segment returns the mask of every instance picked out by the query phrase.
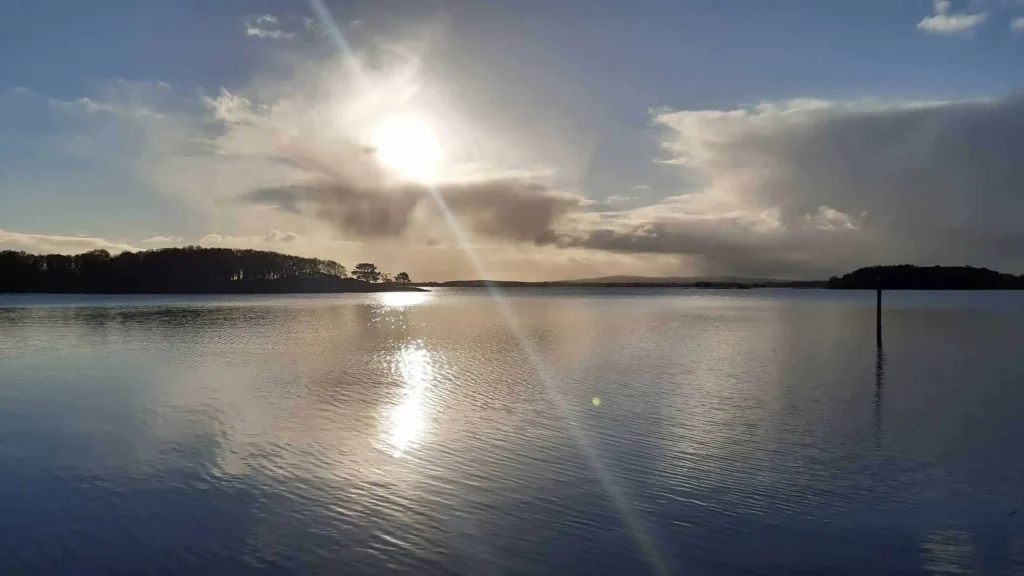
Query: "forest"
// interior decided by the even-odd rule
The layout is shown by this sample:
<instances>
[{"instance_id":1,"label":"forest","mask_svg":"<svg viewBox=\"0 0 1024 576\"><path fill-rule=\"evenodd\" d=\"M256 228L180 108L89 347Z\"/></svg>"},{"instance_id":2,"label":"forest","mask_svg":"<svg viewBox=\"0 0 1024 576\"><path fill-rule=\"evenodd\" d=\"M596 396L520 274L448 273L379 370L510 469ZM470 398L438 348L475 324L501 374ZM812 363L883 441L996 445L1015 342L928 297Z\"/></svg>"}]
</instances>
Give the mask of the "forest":
<instances>
[{"instance_id":1,"label":"forest","mask_svg":"<svg viewBox=\"0 0 1024 576\"><path fill-rule=\"evenodd\" d=\"M195 293L366 292L417 289L409 286L409 276L403 272L396 276L397 281L379 271L370 263L358 263L356 278L349 278L347 269L336 261L294 256L267 251L190 246L134 252L123 252L114 256L105 250L95 250L75 255L48 254L39 255L15 251L0 251L0 292L17 293L103 293L107 294L160 293L174 294Z\"/></svg>"}]
</instances>

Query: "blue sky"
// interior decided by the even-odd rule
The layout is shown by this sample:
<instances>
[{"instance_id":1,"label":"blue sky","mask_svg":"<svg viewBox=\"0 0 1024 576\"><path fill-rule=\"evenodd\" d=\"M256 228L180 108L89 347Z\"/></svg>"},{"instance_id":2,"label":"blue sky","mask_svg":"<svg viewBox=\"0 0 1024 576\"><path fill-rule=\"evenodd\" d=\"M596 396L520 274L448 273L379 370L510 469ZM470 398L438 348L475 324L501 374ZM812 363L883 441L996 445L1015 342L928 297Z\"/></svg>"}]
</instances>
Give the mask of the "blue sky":
<instances>
[{"instance_id":1,"label":"blue sky","mask_svg":"<svg viewBox=\"0 0 1024 576\"><path fill-rule=\"evenodd\" d=\"M913 183L929 180L928 174L891 174L892 167L835 165L831 175L879 171L875 184L901 186L882 195L897 204L883 205L851 188L848 196L814 195L822 186L800 159L781 154L810 139L824 139L816 151L831 150L852 163L860 144L879 141L865 130L889 131L905 122L907 131L893 136L912 158L938 161L966 142L958 136L1016 124L1024 70L1024 3L1013 0L929 1L522 1L492 2L328 1L326 6L372 83L390 86L397 71L410 71L410 97L392 105L428 124L446 158L446 177L460 194L470 166L473 182L515 182L508 194L491 190L455 201L494 277L565 277L573 274L751 272L802 277L895 257L924 262L947 256L1022 271L1011 238L975 233L1018 201L997 188L1020 173L993 178L990 163L1005 167L1017 160L994 152L969 155L977 165L947 167L958 184L937 201ZM374 128L347 124L332 136L300 114L245 119L215 111L213 102L242 97L249 113L302 104L321 111L359 100L348 87L322 98L327 75L345 76L345 60L307 2L113 0L102 2L6 0L0 3L0 206L0 247L70 251L103 245L137 248L193 243L261 247L347 259L373 257L389 268L429 261L414 268L421 278L472 275L456 243L430 225L426 206L397 202L393 185L367 192L365 182L350 183L403 220L386 234L353 230L348 208L365 200L339 194L335 174L304 167L284 171L273 134L294 134L333 162L336 136L362 144ZM261 189L304 186L299 209L245 200ZM883 218L919 201L929 218L908 226ZM943 250L924 239L965 233L963 252ZM744 118L725 126L702 112L742 112ZM521 215L523 227L498 225L495 214ZM991 135L1003 148L1017 141L1013 133ZM266 147L241 151L242 135ZM900 170L925 169L925 161L904 163ZM772 149L745 150L753 142L771 142ZM921 130L939 123L925 142ZM750 157L767 173L750 171Z\"/></svg>"}]
</instances>

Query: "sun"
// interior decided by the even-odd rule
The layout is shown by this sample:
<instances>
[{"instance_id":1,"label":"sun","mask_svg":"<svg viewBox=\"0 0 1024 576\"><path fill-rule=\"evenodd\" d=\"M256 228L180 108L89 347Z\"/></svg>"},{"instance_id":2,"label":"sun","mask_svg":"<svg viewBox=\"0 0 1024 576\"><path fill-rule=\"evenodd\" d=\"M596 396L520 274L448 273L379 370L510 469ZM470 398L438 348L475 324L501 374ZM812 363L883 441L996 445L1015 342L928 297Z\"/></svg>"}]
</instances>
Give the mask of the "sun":
<instances>
[{"instance_id":1,"label":"sun","mask_svg":"<svg viewBox=\"0 0 1024 576\"><path fill-rule=\"evenodd\" d=\"M435 137L428 127L415 116L390 116L378 124L372 135L372 144L381 163L408 179L428 184L434 180L441 157L441 149Z\"/></svg>"}]
</instances>

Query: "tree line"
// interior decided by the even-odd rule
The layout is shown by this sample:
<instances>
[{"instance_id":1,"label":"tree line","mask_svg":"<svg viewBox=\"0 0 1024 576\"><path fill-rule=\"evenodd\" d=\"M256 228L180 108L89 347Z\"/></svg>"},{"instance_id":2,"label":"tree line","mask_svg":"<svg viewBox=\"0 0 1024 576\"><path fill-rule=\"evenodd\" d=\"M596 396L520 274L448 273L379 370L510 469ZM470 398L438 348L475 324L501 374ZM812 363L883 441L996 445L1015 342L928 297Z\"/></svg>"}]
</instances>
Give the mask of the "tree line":
<instances>
[{"instance_id":1,"label":"tree line","mask_svg":"<svg viewBox=\"0 0 1024 576\"><path fill-rule=\"evenodd\" d=\"M49 254L39 255L18 251L0 251L0 292L89 293L209 293L370 291L362 282L410 284L409 275L403 272L393 276L381 272L371 263L359 263L350 278L347 269L336 261L287 255L268 251L189 246L134 252L123 252L114 256L105 250L95 250L75 255Z\"/></svg>"}]
</instances>

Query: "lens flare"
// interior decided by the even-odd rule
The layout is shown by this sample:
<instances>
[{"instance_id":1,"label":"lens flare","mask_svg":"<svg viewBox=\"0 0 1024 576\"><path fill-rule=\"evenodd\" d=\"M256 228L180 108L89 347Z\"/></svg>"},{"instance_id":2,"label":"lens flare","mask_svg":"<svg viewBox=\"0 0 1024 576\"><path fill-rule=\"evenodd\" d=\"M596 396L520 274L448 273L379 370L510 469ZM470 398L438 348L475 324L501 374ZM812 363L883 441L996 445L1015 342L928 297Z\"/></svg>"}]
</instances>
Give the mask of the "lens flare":
<instances>
[{"instance_id":1,"label":"lens flare","mask_svg":"<svg viewBox=\"0 0 1024 576\"><path fill-rule=\"evenodd\" d=\"M515 314L496 285L488 285L488 289L507 325L530 360L556 409L564 417L600 483L613 502L628 530L642 551L645 558L656 574L670 574L669 569L653 541L648 535L642 523L616 482L581 425L578 415L565 401L559 389L557 381L532 342L521 327ZM428 152L427 161L420 156L430 146L423 143L428 139L421 133L410 138L420 143L409 144L404 138L394 137L393 151L387 154L395 163L392 167L410 178L415 178L426 184L449 229L480 278L490 277L475 250L442 196L432 184L432 180L424 180L412 173L433 162L434 169L440 158L440 147L435 148L436 152ZM395 431L392 443L400 455L402 445L408 446L420 433L423 423L418 424L415 414L422 401L423 387L411 384L407 399L395 412ZM313 9L345 58L352 60L353 68L359 75L359 64L348 43L335 24L322 0L310 0ZM411 135L420 129L403 129L395 132ZM393 139L389 136L387 145L378 148L391 148ZM436 154L436 160L429 160L430 154ZM388 160L381 154L381 161L387 164Z\"/></svg>"},{"instance_id":2,"label":"lens flare","mask_svg":"<svg viewBox=\"0 0 1024 576\"><path fill-rule=\"evenodd\" d=\"M381 163L397 172L405 178L423 183L429 183L434 180L441 157L441 149L437 140L427 126L415 116L391 116L383 120L375 129L372 136L372 145Z\"/></svg>"}]
</instances>

